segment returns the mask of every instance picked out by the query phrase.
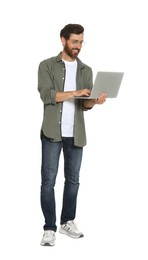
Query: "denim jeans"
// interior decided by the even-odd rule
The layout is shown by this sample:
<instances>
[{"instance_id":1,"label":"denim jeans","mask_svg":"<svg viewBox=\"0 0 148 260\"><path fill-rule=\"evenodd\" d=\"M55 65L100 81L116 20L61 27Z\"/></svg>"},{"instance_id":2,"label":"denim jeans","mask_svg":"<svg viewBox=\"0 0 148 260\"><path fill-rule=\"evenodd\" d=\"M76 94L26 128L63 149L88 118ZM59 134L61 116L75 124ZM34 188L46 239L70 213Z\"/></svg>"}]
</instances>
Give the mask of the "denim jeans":
<instances>
[{"instance_id":1,"label":"denim jeans","mask_svg":"<svg viewBox=\"0 0 148 260\"><path fill-rule=\"evenodd\" d=\"M61 142L55 142L49 139L42 135L41 141L42 139L42 158L41 175L42 179L41 186L41 206L42 210L45 220L44 230L52 230L57 231L56 221L55 194L54 188L56 181L56 177L58 172L59 160L61 151L63 151L64 159L64 175L65 179L63 195L63 201L61 215L60 224L62 224L69 220L74 220L76 213L76 208L77 198L79 186L79 175L81 164L82 158L83 148L74 146L74 138L68 137L65 138L63 137Z\"/></svg>"}]
</instances>

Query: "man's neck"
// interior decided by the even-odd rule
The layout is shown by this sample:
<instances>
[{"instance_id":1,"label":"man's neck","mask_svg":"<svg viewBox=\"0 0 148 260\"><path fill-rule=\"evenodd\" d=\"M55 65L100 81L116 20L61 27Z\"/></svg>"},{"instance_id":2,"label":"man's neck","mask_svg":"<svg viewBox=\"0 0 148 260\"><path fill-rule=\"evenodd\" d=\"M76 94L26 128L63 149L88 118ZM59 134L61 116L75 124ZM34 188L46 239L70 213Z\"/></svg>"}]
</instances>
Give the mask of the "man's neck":
<instances>
[{"instance_id":1,"label":"man's neck","mask_svg":"<svg viewBox=\"0 0 148 260\"><path fill-rule=\"evenodd\" d=\"M70 61L69 62L75 61L75 58L73 58L68 55L67 54L66 52L62 51L61 54L61 58L66 61Z\"/></svg>"}]
</instances>

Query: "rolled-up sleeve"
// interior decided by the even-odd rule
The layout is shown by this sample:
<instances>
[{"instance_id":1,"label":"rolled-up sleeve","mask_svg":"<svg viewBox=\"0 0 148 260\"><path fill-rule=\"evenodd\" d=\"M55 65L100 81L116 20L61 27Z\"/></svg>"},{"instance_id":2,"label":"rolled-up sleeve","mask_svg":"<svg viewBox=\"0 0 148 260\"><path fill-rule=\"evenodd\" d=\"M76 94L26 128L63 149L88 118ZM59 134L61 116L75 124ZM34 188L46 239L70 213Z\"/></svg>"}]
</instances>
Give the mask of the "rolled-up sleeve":
<instances>
[{"instance_id":1,"label":"rolled-up sleeve","mask_svg":"<svg viewBox=\"0 0 148 260\"><path fill-rule=\"evenodd\" d=\"M47 64L46 65L46 61L42 61L39 65L38 72L38 90L40 93L41 100L42 100L44 104L49 105L47 104L55 105L56 103L55 96L56 98L56 90L54 88L53 80L53 76Z\"/></svg>"}]
</instances>

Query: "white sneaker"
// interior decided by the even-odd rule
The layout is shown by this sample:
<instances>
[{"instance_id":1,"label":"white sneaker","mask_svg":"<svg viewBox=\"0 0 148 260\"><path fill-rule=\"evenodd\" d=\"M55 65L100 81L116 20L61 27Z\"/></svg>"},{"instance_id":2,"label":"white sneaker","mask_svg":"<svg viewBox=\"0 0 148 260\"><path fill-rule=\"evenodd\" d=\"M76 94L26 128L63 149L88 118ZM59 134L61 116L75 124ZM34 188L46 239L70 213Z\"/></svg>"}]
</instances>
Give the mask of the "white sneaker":
<instances>
[{"instance_id":1,"label":"white sneaker","mask_svg":"<svg viewBox=\"0 0 148 260\"><path fill-rule=\"evenodd\" d=\"M62 225L61 226L60 230L59 231L60 233L70 236L72 238L80 238L84 236L82 232L78 230L76 223L72 220L71 220L69 221L68 221Z\"/></svg>"},{"instance_id":2,"label":"white sneaker","mask_svg":"<svg viewBox=\"0 0 148 260\"><path fill-rule=\"evenodd\" d=\"M56 240L55 236L55 232L52 230L46 230L45 229L44 234L41 241L40 245L45 246L54 246L55 244L55 238Z\"/></svg>"}]
</instances>

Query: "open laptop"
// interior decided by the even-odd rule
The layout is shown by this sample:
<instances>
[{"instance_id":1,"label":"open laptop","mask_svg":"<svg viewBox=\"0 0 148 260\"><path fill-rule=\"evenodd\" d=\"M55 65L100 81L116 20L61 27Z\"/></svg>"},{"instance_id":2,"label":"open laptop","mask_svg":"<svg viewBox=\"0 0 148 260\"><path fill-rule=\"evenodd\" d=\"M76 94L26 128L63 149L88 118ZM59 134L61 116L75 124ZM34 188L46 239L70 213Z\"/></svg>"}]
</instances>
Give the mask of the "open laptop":
<instances>
[{"instance_id":1,"label":"open laptop","mask_svg":"<svg viewBox=\"0 0 148 260\"><path fill-rule=\"evenodd\" d=\"M107 94L107 98L113 98L117 97L121 83L123 78L124 72L112 72L100 71L98 72L97 72L95 80L93 86L90 96L84 96L74 97L77 99L97 99L101 93L105 93Z\"/></svg>"}]
</instances>

